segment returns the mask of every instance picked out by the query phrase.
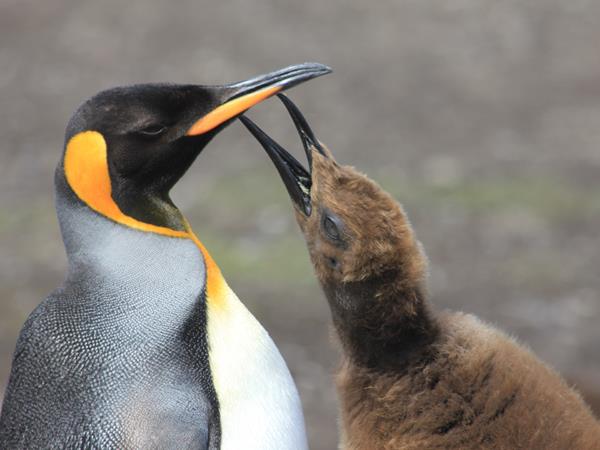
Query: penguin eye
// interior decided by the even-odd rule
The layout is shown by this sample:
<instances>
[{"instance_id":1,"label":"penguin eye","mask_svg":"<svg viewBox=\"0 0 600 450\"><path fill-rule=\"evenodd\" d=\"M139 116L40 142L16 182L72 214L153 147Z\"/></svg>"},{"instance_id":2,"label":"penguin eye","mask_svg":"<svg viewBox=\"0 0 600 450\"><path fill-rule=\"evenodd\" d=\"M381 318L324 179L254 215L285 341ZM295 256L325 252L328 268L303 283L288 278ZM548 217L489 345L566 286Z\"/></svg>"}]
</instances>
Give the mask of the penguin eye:
<instances>
[{"instance_id":1,"label":"penguin eye","mask_svg":"<svg viewBox=\"0 0 600 450\"><path fill-rule=\"evenodd\" d=\"M325 215L323 219L322 226L323 230L327 237L334 241L339 241L341 238L341 234L338 226L335 220L329 215Z\"/></svg>"},{"instance_id":2,"label":"penguin eye","mask_svg":"<svg viewBox=\"0 0 600 450\"><path fill-rule=\"evenodd\" d=\"M163 134L167 129L167 127L163 125L159 124L153 124L137 131L137 133L143 136L150 137L157 137Z\"/></svg>"}]
</instances>

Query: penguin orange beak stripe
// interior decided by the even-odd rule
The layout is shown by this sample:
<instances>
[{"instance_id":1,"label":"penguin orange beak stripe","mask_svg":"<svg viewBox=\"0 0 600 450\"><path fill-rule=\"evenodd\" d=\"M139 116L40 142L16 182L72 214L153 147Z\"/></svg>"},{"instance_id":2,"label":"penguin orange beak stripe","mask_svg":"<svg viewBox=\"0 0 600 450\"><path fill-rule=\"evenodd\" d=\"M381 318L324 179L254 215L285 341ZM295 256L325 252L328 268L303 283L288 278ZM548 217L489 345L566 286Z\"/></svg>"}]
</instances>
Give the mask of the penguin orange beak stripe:
<instances>
[{"instance_id":1,"label":"penguin orange beak stripe","mask_svg":"<svg viewBox=\"0 0 600 450\"><path fill-rule=\"evenodd\" d=\"M186 136L197 136L211 131L243 113L253 106L272 96L308 80L331 72L330 68L324 65L316 63L305 63L292 66L244 81L222 87L224 93L227 93L218 106L194 122L186 132Z\"/></svg>"},{"instance_id":2,"label":"penguin orange beak stripe","mask_svg":"<svg viewBox=\"0 0 600 450\"><path fill-rule=\"evenodd\" d=\"M282 86L271 86L242 96L229 101L210 112L195 122L190 128L187 133L188 136L196 136L207 132L217 127L232 118L244 112L253 106L270 97L282 90Z\"/></svg>"}]
</instances>

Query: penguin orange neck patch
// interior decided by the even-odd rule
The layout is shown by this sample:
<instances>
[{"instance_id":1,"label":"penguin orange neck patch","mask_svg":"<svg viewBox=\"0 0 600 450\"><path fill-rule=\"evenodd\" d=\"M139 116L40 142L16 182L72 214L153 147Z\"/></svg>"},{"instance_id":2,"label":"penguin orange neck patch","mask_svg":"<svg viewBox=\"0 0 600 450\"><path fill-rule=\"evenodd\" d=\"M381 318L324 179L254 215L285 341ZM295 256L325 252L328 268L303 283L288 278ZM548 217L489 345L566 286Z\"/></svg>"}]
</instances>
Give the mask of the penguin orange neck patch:
<instances>
[{"instance_id":1,"label":"penguin orange neck patch","mask_svg":"<svg viewBox=\"0 0 600 450\"><path fill-rule=\"evenodd\" d=\"M222 276L220 270L206 249L192 231L190 225L186 224L187 231L180 231L145 223L123 213L112 197L112 189L108 165L106 141L100 133L95 131L86 131L73 136L67 144L64 159L64 171L67 182L78 198L96 212L116 222L131 228L172 237L191 239L199 248L204 258L206 266L206 282L207 296L214 300L222 298L223 290L226 286L226 282Z\"/></svg>"}]
</instances>

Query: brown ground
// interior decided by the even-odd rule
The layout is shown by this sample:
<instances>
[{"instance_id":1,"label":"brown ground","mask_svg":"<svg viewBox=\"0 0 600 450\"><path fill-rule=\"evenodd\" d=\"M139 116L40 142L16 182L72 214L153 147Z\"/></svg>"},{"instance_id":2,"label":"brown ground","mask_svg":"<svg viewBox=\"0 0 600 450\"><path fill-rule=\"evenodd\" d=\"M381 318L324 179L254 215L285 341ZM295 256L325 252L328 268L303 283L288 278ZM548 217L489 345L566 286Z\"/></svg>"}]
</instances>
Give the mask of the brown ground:
<instances>
[{"instance_id":1,"label":"brown ground","mask_svg":"<svg viewBox=\"0 0 600 450\"><path fill-rule=\"evenodd\" d=\"M0 384L5 382L16 335L26 315L63 278L65 263L52 203L52 172L60 151L65 123L80 101L104 87L141 81L218 82L234 81L294 63L311 59L331 65L336 73L290 93L340 161L359 166L403 202L431 259L432 291L436 305L475 313L519 337L546 360L583 387L600 404L600 96L600 2L548 0L489 2L466 0L326 2L319 0L289 2L236 0L227 2L149 1L4 0L0 6ZM334 449L336 440L336 407L330 374L336 358L328 339L328 312L315 281L282 184L262 151L242 127L235 123L212 143L173 194L243 300L272 333L288 361L301 390L313 449ZM271 100L254 111L251 116L293 150L300 148L282 106Z\"/></svg>"}]
</instances>

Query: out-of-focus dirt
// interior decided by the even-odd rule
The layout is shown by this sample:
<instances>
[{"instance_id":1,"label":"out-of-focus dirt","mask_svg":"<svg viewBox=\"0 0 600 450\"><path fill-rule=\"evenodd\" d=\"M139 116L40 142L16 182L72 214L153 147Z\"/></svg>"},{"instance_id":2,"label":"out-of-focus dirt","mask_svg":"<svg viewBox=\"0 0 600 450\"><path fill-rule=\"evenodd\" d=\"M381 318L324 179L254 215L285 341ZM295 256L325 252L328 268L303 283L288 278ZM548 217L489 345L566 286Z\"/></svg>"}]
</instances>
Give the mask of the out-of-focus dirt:
<instances>
[{"instance_id":1,"label":"out-of-focus dirt","mask_svg":"<svg viewBox=\"0 0 600 450\"><path fill-rule=\"evenodd\" d=\"M547 0L488 2L475 1L330 1L277 2L272 0L215 2L181 1L57 1L5 0L0 5L0 383L5 384L16 335L26 316L64 277L65 261L52 203L52 172L61 151L63 130L72 111L87 96L112 85L151 81L215 83L234 81L294 63L313 60L331 65L336 73L298 88L291 93L340 161L360 167L403 201L431 260L431 293L437 307L470 311L510 332L581 387L596 404L600 385L600 87L600 2ZM240 296L273 335L288 362L301 390L312 449L332 449L337 441L335 396L330 375L337 361L328 333L328 310L314 280L283 186L262 151L241 126L234 124L213 141L172 194ZM291 149L300 149L292 127L278 102L268 101L250 115Z\"/></svg>"}]
</instances>

